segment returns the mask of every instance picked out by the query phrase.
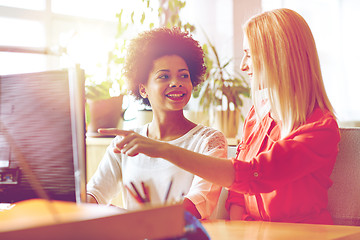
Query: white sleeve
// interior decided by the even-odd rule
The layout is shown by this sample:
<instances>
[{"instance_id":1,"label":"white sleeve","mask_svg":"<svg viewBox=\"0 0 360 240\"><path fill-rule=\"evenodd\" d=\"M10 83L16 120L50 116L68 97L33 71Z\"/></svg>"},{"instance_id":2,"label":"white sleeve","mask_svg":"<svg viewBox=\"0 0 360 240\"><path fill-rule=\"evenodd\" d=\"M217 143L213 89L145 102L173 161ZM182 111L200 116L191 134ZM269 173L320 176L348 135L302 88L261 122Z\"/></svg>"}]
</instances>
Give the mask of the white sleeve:
<instances>
[{"instance_id":1,"label":"white sleeve","mask_svg":"<svg viewBox=\"0 0 360 240\"><path fill-rule=\"evenodd\" d=\"M107 148L105 153L95 173L90 180L87 185L87 192L95 198L99 204L110 204L111 200L118 195L121 190L122 173L121 166L121 154L117 154L113 152L113 148L114 140Z\"/></svg>"},{"instance_id":2,"label":"white sleeve","mask_svg":"<svg viewBox=\"0 0 360 240\"><path fill-rule=\"evenodd\" d=\"M202 220L203 219L209 218L212 213L216 207L221 190L221 186L211 183L195 175L192 184L188 193L185 197L186 197L193 202L201 216ZM203 154L221 158L227 158L227 142L225 136L221 132L217 131L212 134L202 141L201 153Z\"/></svg>"}]
</instances>

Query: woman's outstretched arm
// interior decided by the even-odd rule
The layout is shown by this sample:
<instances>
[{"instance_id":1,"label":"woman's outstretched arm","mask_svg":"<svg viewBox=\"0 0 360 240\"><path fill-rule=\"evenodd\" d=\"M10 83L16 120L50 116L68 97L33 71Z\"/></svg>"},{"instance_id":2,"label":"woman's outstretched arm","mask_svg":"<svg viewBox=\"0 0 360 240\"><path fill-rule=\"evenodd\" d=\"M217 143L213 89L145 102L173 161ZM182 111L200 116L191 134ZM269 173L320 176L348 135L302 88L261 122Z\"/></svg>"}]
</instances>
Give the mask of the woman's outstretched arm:
<instances>
[{"instance_id":1,"label":"woman's outstretched arm","mask_svg":"<svg viewBox=\"0 0 360 240\"><path fill-rule=\"evenodd\" d=\"M121 130L119 129L110 128L108 129L99 129L99 133L104 134L109 134L123 136L122 140L116 143L116 148L113 149L116 154L121 152L130 156L135 156L140 153L144 154L150 157L165 159L174 164L206 180L225 187L231 186L235 178L235 171L232 162L228 159L217 158L201 154L163 142L144 137L132 131Z\"/></svg>"}]
</instances>

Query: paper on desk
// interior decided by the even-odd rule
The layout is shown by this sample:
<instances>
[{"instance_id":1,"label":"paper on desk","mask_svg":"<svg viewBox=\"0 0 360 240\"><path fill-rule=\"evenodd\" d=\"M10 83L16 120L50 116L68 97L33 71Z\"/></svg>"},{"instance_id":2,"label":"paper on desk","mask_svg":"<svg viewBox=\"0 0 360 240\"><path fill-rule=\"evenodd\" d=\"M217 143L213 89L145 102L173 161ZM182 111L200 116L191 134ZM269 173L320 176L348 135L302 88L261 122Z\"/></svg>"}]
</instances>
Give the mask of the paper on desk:
<instances>
[{"instance_id":1,"label":"paper on desk","mask_svg":"<svg viewBox=\"0 0 360 240\"><path fill-rule=\"evenodd\" d=\"M109 207L92 204L83 204L79 205L69 202L51 201L36 199L17 203L12 209L0 212L0 239L13 240L24 239L51 240L105 239L109 240L128 239L160 239L181 236L184 232L185 221L184 216L184 210L181 204L155 207L153 206L136 211L127 211L119 209L115 207ZM55 209L57 221L49 208L49 203Z\"/></svg>"},{"instance_id":2,"label":"paper on desk","mask_svg":"<svg viewBox=\"0 0 360 240\"><path fill-rule=\"evenodd\" d=\"M57 224L67 222L79 221L103 217L124 213L127 211L114 207L109 207L92 204L82 204L80 205L72 202L58 201L50 201L42 199L30 199L32 200L27 200L16 203L15 206L8 210L5 210L0 213L0 232L5 231L11 231L19 229L30 228L38 226ZM55 218L49 207L50 203L55 211Z\"/></svg>"}]
</instances>

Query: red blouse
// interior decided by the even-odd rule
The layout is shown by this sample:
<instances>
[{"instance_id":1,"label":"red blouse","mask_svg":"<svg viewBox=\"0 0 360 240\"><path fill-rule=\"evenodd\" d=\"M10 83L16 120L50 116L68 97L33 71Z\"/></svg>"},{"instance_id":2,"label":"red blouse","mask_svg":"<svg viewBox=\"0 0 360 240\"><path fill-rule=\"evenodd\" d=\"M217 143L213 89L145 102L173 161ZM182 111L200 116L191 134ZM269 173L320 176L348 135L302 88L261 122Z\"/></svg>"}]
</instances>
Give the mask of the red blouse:
<instances>
[{"instance_id":1,"label":"red blouse","mask_svg":"<svg viewBox=\"0 0 360 240\"><path fill-rule=\"evenodd\" d=\"M243 219L250 220L258 220L282 222L294 222L328 224L332 224L332 219L327 209L328 199L327 192L332 183L330 176L337 156L340 137L338 125L332 114L328 111L316 108L305 124L292 131L286 138L280 140L280 128L269 114L262 119L261 124L256 124L254 107L252 108L245 122L243 139L238 148L237 158L232 160L236 173L235 181L229 189L229 194L226 204L228 210L231 203L244 206L247 214Z\"/></svg>"}]
</instances>

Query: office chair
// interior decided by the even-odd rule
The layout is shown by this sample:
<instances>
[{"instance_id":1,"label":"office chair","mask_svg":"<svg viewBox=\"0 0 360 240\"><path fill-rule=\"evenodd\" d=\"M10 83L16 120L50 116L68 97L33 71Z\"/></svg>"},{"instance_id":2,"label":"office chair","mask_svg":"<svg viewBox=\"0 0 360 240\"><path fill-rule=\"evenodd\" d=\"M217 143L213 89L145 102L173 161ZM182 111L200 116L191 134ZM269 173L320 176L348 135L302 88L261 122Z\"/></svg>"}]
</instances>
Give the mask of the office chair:
<instances>
[{"instance_id":1,"label":"office chair","mask_svg":"<svg viewBox=\"0 0 360 240\"><path fill-rule=\"evenodd\" d=\"M331 178L333 180L333 184L329 191L328 196L329 198L328 207L333 219L335 225L351 225L360 226L360 128L352 127L354 128L340 128L341 139L339 145L339 151Z\"/></svg>"}]
</instances>

